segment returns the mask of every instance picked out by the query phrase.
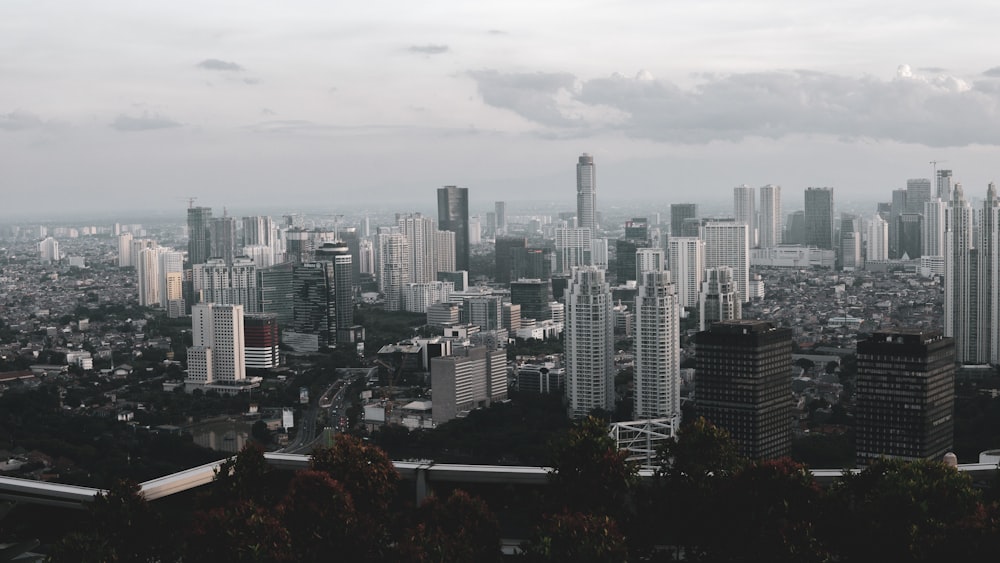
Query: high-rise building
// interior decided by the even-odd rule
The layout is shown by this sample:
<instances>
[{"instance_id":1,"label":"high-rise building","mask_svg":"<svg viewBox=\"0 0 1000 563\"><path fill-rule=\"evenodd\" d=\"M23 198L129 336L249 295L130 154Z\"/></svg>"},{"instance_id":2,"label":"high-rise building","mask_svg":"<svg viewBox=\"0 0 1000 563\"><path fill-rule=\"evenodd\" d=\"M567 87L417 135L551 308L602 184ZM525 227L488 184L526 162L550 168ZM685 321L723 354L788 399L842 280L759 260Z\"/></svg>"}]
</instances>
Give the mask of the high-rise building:
<instances>
[{"instance_id":1,"label":"high-rise building","mask_svg":"<svg viewBox=\"0 0 1000 563\"><path fill-rule=\"evenodd\" d=\"M517 249L525 249L527 246L527 239L522 236L497 236L495 240L495 279L497 283L506 284L510 284L513 268L514 254Z\"/></svg>"},{"instance_id":2,"label":"high-rise building","mask_svg":"<svg viewBox=\"0 0 1000 563\"><path fill-rule=\"evenodd\" d=\"M791 329L779 328L768 322L756 320L714 322L709 329L696 335L695 409L699 416L728 431L742 456L755 460L774 459L788 455L791 446L792 414L791 370Z\"/></svg>"},{"instance_id":3,"label":"high-rise building","mask_svg":"<svg viewBox=\"0 0 1000 563\"><path fill-rule=\"evenodd\" d=\"M744 224L731 221L709 221L703 228L703 239L705 243L705 268L712 268L727 267L731 268L736 291L742 303L749 300L749 258L750 254L749 227Z\"/></svg>"},{"instance_id":4,"label":"high-rise building","mask_svg":"<svg viewBox=\"0 0 1000 563\"><path fill-rule=\"evenodd\" d=\"M675 237L669 239L667 244L670 268L679 301L682 307L689 308L698 307L705 266L705 242L695 237Z\"/></svg>"},{"instance_id":5,"label":"high-rise building","mask_svg":"<svg viewBox=\"0 0 1000 563\"><path fill-rule=\"evenodd\" d=\"M211 233L212 209L207 207L189 207L187 211L188 253L188 261L190 265L203 264L211 257Z\"/></svg>"},{"instance_id":6,"label":"high-rise building","mask_svg":"<svg viewBox=\"0 0 1000 563\"><path fill-rule=\"evenodd\" d=\"M908 179L906 186L906 213L923 213L925 203L931 201L935 194L932 193L931 180L924 178L917 179Z\"/></svg>"},{"instance_id":7,"label":"high-rise building","mask_svg":"<svg viewBox=\"0 0 1000 563\"><path fill-rule=\"evenodd\" d=\"M184 297L184 272L168 272L165 276L165 294L166 300L165 304L168 318L179 318L185 315L186 301Z\"/></svg>"},{"instance_id":8,"label":"high-rise building","mask_svg":"<svg viewBox=\"0 0 1000 563\"><path fill-rule=\"evenodd\" d=\"M936 175L937 191L936 196L943 201L948 202L952 200L952 192L953 188L952 179L952 170L937 170Z\"/></svg>"},{"instance_id":9,"label":"high-rise building","mask_svg":"<svg viewBox=\"0 0 1000 563\"><path fill-rule=\"evenodd\" d=\"M403 286L411 280L409 241L398 229L390 230L380 228L377 236L378 286L385 299L385 309L391 311L397 311L403 309L402 294Z\"/></svg>"},{"instance_id":10,"label":"high-rise building","mask_svg":"<svg viewBox=\"0 0 1000 563\"><path fill-rule=\"evenodd\" d=\"M138 293L138 302L140 306L153 307L160 305L160 262L158 248L145 248L140 251L136 263L136 274Z\"/></svg>"},{"instance_id":11,"label":"high-rise building","mask_svg":"<svg viewBox=\"0 0 1000 563\"><path fill-rule=\"evenodd\" d=\"M989 182L987 190L987 195L979 215L978 262L979 277L977 283L978 310L980 311L979 330L981 345L988 350L987 359L990 364L1000 364L1000 202L995 183Z\"/></svg>"},{"instance_id":12,"label":"high-rise building","mask_svg":"<svg viewBox=\"0 0 1000 563\"><path fill-rule=\"evenodd\" d=\"M591 155L585 153L579 157L577 167L577 227L590 229L592 233L596 233L597 223L597 196L596 175L594 161Z\"/></svg>"},{"instance_id":13,"label":"high-rise building","mask_svg":"<svg viewBox=\"0 0 1000 563\"><path fill-rule=\"evenodd\" d=\"M630 280L637 280L637 273L636 254L639 249L647 246L646 241L641 241L626 239L619 239L615 241L616 259L617 257L615 275L616 280L619 284L624 283Z\"/></svg>"},{"instance_id":14,"label":"high-rise building","mask_svg":"<svg viewBox=\"0 0 1000 563\"><path fill-rule=\"evenodd\" d=\"M400 213L396 215L397 224L401 233L407 237L409 244L410 279L406 283L428 283L436 280L436 257L435 246L437 230L433 220L418 213L404 215Z\"/></svg>"},{"instance_id":15,"label":"high-rise building","mask_svg":"<svg viewBox=\"0 0 1000 563\"><path fill-rule=\"evenodd\" d=\"M211 237L211 258L218 258L223 260L227 264L231 264L236 254L235 250L237 245L236 226L234 218L227 216L212 218L210 223Z\"/></svg>"},{"instance_id":16,"label":"high-rise building","mask_svg":"<svg viewBox=\"0 0 1000 563\"><path fill-rule=\"evenodd\" d=\"M278 367L280 363L279 348L279 332L276 314L258 313L244 314L244 350L246 368L267 369Z\"/></svg>"},{"instance_id":17,"label":"high-rise building","mask_svg":"<svg viewBox=\"0 0 1000 563\"><path fill-rule=\"evenodd\" d=\"M511 280L526 278L547 280L551 278L555 260L555 254L553 248L527 248L523 249L515 248L512 254L512 267Z\"/></svg>"},{"instance_id":18,"label":"high-rise building","mask_svg":"<svg viewBox=\"0 0 1000 563\"><path fill-rule=\"evenodd\" d=\"M900 219L903 213L907 212L907 193L905 189L892 190L892 201L890 209L889 224L889 237L890 259L899 259L902 255L900 240L900 230L901 226Z\"/></svg>"},{"instance_id":19,"label":"high-rise building","mask_svg":"<svg viewBox=\"0 0 1000 563\"><path fill-rule=\"evenodd\" d=\"M282 341L296 351L308 351L312 352L335 345L337 336L337 306L336 281L333 262L328 261L316 261L295 265L293 269L293 319L282 332Z\"/></svg>"},{"instance_id":20,"label":"high-rise building","mask_svg":"<svg viewBox=\"0 0 1000 563\"><path fill-rule=\"evenodd\" d=\"M913 259L920 258L921 254L922 238L922 226L923 218L921 214L915 213L903 213L898 219L897 235L898 253L898 258L903 259Z\"/></svg>"},{"instance_id":21,"label":"high-rise building","mask_svg":"<svg viewBox=\"0 0 1000 563\"><path fill-rule=\"evenodd\" d=\"M279 328L283 329L291 323L294 316L293 265L290 261L267 268L262 268L257 270L259 298L259 312L275 314Z\"/></svg>"},{"instance_id":22,"label":"high-rise building","mask_svg":"<svg viewBox=\"0 0 1000 563\"><path fill-rule=\"evenodd\" d=\"M735 287L732 268L723 266L705 269L705 278L699 296L699 313L700 317L699 330L707 330L715 322L741 319L743 301Z\"/></svg>"},{"instance_id":23,"label":"high-rise building","mask_svg":"<svg viewBox=\"0 0 1000 563\"><path fill-rule=\"evenodd\" d=\"M437 190L438 204L438 228L443 231L450 231L455 233L455 269L469 271L470 247L469 206L468 188L461 188L454 186L445 186Z\"/></svg>"},{"instance_id":24,"label":"high-rise building","mask_svg":"<svg viewBox=\"0 0 1000 563\"><path fill-rule=\"evenodd\" d=\"M666 271L666 259L664 251L659 248L641 248L636 251L635 258L636 269L635 276L635 281L641 281L643 278L642 273L648 271Z\"/></svg>"},{"instance_id":25,"label":"high-rise building","mask_svg":"<svg viewBox=\"0 0 1000 563\"><path fill-rule=\"evenodd\" d=\"M57 240L52 237L47 237L38 243L38 249L40 260L43 263L48 264L53 262L57 262L60 258L59 245Z\"/></svg>"},{"instance_id":26,"label":"high-rise building","mask_svg":"<svg viewBox=\"0 0 1000 563\"><path fill-rule=\"evenodd\" d=\"M242 305L222 305L206 303L194 305L192 309L192 329L193 343L188 352L188 377L186 381L186 387L210 385L237 385L245 380L245 357L244 312Z\"/></svg>"},{"instance_id":27,"label":"high-rise building","mask_svg":"<svg viewBox=\"0 0 1000 563\"><path fill-rule=\"evenodd\" d=\"M674 287L670 280L670 273L662 270L646 270L639 279L638 292L635 299L634 334L634 378L635 388L634 419L667 418L680 422L680 325L680 307Z\"/></svg>"},{"instance_id":28,"label":"high-rise building","mask_svg":"<svg viewBox=\"0 0 1000 563\"><path fill-rule=\"evenodd\" d=\"M671 226L670 237L690 236L683 233L683 226L685 219L697 219L697 205L692 203L684 203L680 204L671 204L670 208L671 212ZM693 236L697 236L696 232Z\"/></svg>"},{"instance_id":29,"label":"high-rise building","mask_svg":"<svg viewBox=\"0 0 1000 563\"><path fill-rule=\"evenodd\" d=\"M159 271L157 281L158 285L159 305L165 309L169 308L169 301L183 300L183 287L175 277L171 282L171 275L180 275L183 281L184 265L184 257L182 252L164 248L158 248L159 258Z\"/></svg>"},{"instance_id":30,"label":"high-rise building","mask_svg":"<svg viewBox=\"0 0 1000 563\"><path fill-rule=\"evenodd\" d=\"M736 223L747 224L750 240L750 247L757 247L757 213L755 205L755 201L756 197L754 188L744 184L733 188L734 198L734 216Z\"/></svg>"},{"instance_id":31,"label":"high-rise building","mask_svg":"<svg viewBox=\"0 0 1000 563\"><path fill-rule=\"evenodd\" d=\"M130 233L122 233L117 237L118 247L118 263L119 267L134 267L134 263L132 262L131 247L131 242L134 236Z\"/></svg>"},{"instance_id":32,"label":"high-rise building","mask_svg":"<svg viewBox=\"0 0 1000 563\"><path fill-rule=\"evenodd\" d=\"M455 241L455 232L437 230L435 233L435 274L442 272L452 272L456 271Z\"/></svg>"},{"instance_id":33,"label":"high-rise building","mask_svg":"<svg viewBox=\"0 0 1000 563\"><path fill-rule=\"evenodd\" d=\"M495 201L495 226L494 230L497 235L505 234L507 230L507 224L506 203L503 201Z\"/></svg>"},{"instance_id":34,"label":"high-rise building","mask_svg":"<svg viewBox=\"0 0 1000 563\"><path fill-rule=\"evenodd\" d=\"M852 215L845 215L841 217L840 239L839 243L840 251L840 264L842 269L847 270L853 270L862 267L862 243L860 231L860 220L856 217Z\"/></svg>"},{"instance_id":35,"label":"high-rise building","mask_svg":"<svg viewBox=\"0 0 1000 563\"><path fill-rule=\"evenodd\" d=\"M888 224L880 215L876 213L869 224L866 247L866 261L884 261L889 259L889 231Z\"/></svg>"},{"instance_id":36,"label":"high-rise building","mask_svg":"<svg viewBox=\"0 0 1000 563\"><path fill-rule=\"evenodd\" d=\"M270 247L274 244L277 237L277 228L274 223L273 219L269 216L248 216L242 218L242 246L257 246L257 245Z\"/></svg>"},{"instance_id":37,"label":"high-rise building","mask_svg":"<svg viewBox=\"0 0 1000 563\"><path fill-rule=\"evenodd\" d=\"M415 283L406 284L403 289L403 296L404 310L417 313L427 313L430 306L449 301L455 285L451 282L437 281L419 284Z\"/></svg>"},{"instance_id":38,"label":"high-rise building","mask_svg":"<svg viewBox=\"0 0 1000 563\"><path fill-rule=\"evenodd\" d=\"M336 243L324 243L316 252L316 261L328 264L327 270L330 277L329 286L331 303L328 309L333 325L330 329L330 344L352 342L353 338L349 330L354 324L354 312L353 308L355 289L352 283L353 275L353 257L347 244L340 242Z\"/></svg>"},{"instance_id":39,"label":"high-rise building","mask_svg":"<svg viewBox=\"0 0 1000 563\"><path fill-rule=\"evenodd\" d=\"M461 323L479 326L482 331L496 330L502 327L502 309L503 301L499 295L464 297L461 313Z\"/></svg>"},{"instance_id":40,"label":"high-rise building","mask_svg":"<svg viewBox=\"0 0 1000 563\"><path fill-rule=\"evenodd\" d=\"M947 221L947 203L939 198L935 198L924 204L921 253L922 256L929 256L944 257L945 237Z\"/></svg>"},{"instance_id":41,"label":"high-rise building","mask_svg":"<svg viewBox=\"0 0 1000 563\"><path fill-rule=\"evenodd\" d=\"M590 228L556 228L555 234L556 271L563 274L569 274L574 267L591 265L591 255L592 247L591 240L592 232Z\"/></svg>"},{"instance_id":42,"label":"high-rise building","mask_svg":"<svg viewBox=\"0 0 1000 563\"><path fill-rule=\"evenodd\" d=\"M955 360L954 340L938 333L915 330L896 329L889 331L878 331L857 344L856 443L857 465L863 467L882 456L912 460L939 460L953 447Z\"/></svg>"},{"instance_id":43,"label":"high-rise building","mask_svg":"<svg viewBox=\"0 0 1000 563\"><path fill-rule=\"evenodd\" d=\"M493 402L506 400L507 396L507 370L506 351L502 349L491 350L484 346L474 346L468 347L458 346L449 355L434 357L430 360L430 368L434 406L432 416L435 424L442 424L476 408L490 406Z\"/></svg>"},{"instance_id":44,"label":"high-rise building","mask_svg":"<svg viewBox=\"0 0 1000 563\"><path fill-rule=\"evenodd\" d=\"M784 244L795 245L805 244L805 215L804 211L800 210L789 214L786 223L782 240Z\"/></svg>"},{"instance_id":45,"label":"high-rise building","mask_svg":"<svg viewBox=\"0 0 1000 563\"><path fill-rule=\"evenodd\" d=\"M566 393L569 417L577 419L588 416L594 409L613 410L615 394L614 383L614 325L611 290L605 279L605 271L592 267L582 267L573 269L571 283L566 292L564 342L564 348L567 377Z\"/></svg>"},{"instance_id":46,"label":"high-rise building","mask_svg":"<svg viewBox=\"0 0 1000 563\"><path fill-rule=\"evenodd\" d=\"M520 305L522 319L533 319L539 321L549 319L547 306L550 300L549 289L549 284L541 279L519 279L510 283L510 298L512 303Z\"/></svg>"},{"instance_id":47,"label":"high-rise building","mask_svg":"<svg viewBox=\"0 0 1000 563\"><path fill-rule=\"evenodd\" d=\"M814 246L818 248L831 250L835 249L833 241L834 227L834 207L833 188L827 187L822 188L810 187L804 191L805 237L805 245Z\"/></svg>"},{"instance_id":48,"label":"high-rise building","mask_svg":"<svg viewBox=\"0 0 1000 563\"><path fill-rule=\"evenodd\" d=\"M981 340L980 325L981 311L979 307L978 285L979 277L979 255L973 240L973 212L960 183L956 183L953 190L953 197L949 204L949 230L946 237L945 276L944 335L955 339L956 361L969 364L982 364L988 361L988 349Z\"/></svg>"},{"instance_id":49,"label":"high-rise building","mask_svg":"<svg viewBox=\"0 0 1000 563\"><path fill-rule=\"evenodd\" d=\"M222 258L213 258L202 264L198 264L193 267L193 288L199 302L232 305L243 305L245 311L255 312L259 311L257 280L257 268L251 259L241 257L228 264Z\"/></svg>"},{"instance_id":50,"label":"high-rise building","mask_svg":"<svg viewBox=\"0 0 1000 563\"><path fill-rule=\"evenodd\" d=\"M760 200L758 226L758 245L762 248L771 248L782 243L782 223L781 190L780 186L769 184L760 188Z\"/></svg>"}]
</instances>

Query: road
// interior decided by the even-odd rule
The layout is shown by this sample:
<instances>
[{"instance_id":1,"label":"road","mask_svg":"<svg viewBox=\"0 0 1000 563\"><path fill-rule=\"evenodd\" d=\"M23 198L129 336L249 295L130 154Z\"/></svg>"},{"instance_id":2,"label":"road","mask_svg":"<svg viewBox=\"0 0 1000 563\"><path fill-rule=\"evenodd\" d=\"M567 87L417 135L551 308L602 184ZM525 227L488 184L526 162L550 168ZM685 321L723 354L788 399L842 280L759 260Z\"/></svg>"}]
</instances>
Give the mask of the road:
<instances>
[{"instance_id":1,"label":"road","mask_svg":"<svg viewBox=\"0 0 1000 563\"><path fill-rule=\"evenodd\" d=\"M376 368L338 368L336 371L339 377L324 392L316 401L316 404L310 404L299 420L298 428L295 439L286 446L278 451L284 453L308 453L315 447L318 436L317 421L321 412L328 412L333 416L339 417L344 414L345 393L350 384L360 377L369 377Z\"/></svg>"}]
</instances>

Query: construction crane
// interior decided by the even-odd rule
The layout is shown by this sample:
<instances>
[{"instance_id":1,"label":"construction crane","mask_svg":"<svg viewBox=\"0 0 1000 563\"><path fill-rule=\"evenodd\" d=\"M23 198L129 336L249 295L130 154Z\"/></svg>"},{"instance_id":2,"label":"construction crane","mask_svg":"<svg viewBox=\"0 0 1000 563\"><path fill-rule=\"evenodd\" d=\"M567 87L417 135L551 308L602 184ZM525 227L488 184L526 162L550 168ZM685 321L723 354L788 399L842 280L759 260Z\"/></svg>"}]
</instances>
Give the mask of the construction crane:
<instances>
[{"instance_id":1,"label":"construction crane","mask_svg":"<svg viewBox=\"0 0 1000 563\"><path fill-rule=\"evenodd\" d=\"M388 391L383 390L383 398L385 402L385 422L388 423L391 414L394 406L393 397L395 383L402 371L403 367L402 359L398 368L395 368L395 374L392 366L379 359L375 359L374 362L387 370L388 376Z\"/></svg>"},{"instance_id":2,"label":"construction crane","mask_svg":"<svg viewBox=\"0 0 1000 563\"><path fill-rule=\"evenodd\" d=\"M937 165L940 163L949 162L946 160L933 160L928 162L933 165L933 175L934 181L936 181L937 175L936 173L937 169Z\"/></svg>"}]
</instances>

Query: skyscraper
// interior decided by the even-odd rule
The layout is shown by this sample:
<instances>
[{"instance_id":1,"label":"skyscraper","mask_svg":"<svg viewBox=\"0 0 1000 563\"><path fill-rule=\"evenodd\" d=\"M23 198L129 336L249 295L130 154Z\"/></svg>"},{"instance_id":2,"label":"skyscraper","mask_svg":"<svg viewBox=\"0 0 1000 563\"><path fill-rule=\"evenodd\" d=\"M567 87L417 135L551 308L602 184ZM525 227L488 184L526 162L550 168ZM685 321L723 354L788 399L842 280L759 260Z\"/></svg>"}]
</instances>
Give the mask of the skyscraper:
<instances>
[{"instance_id":1,"label":"skyscraper","mask_svg":"<svg viewBox=\"0 0 1000 563\"><path fill-rule=\"evenodd\" d=\"M409 242L410 262L410 278L406 283L428 283L436 280L436 256L435 247L437 230L433 220L417 213L397 214L396 219L401 232L406 236Z\"/></svg>"},{"instance_id":2,"label":"skyscraper","mask_svg":"<svg viewBox=\"0 0 1000 563\"><path fill-rule=\"evenodd\" d=\"M890 259L899 259L903 254L900 243L900 232L901 224L900 219L907 210L907 192L903 189L892 190L892 201L890 209L889 228L889 237Z\"/></svg>"},{"instance_id":3,"label":"skyscraper","mask_svg":"<svg viewBox=\"0 0 1000 563\"><path fill-rule=\"evenodd\" d=\"M937 197L946 202L951 201L952 197L952 170L937 170L936 174L937 190Z\"/></svg>"},{"instance_id":4,"label":"skyscraper","mask_svg":"<svg viewBox=\"0 0 1000 563\"><path fill-rule=\"evenodd\" d=\"M612 295L604 271L593 267L573 268L571 281L566 293L564 348L567 378L566 393L569 417L577 419L586 417L595 409L614 410L614 319L612 313Z\"/></svg>"},{"instance_id":5,"label":"skyscraper","mask_svg":"<svg viewBox=\"0 0 1000 563\"><path fill-rule=\"evenodd\" d=\"M225 261L226 264L231 264L236 254L236 227L234 218L227 216L212 218L210 223L211 239L211 258L219 258Z\"/></svg>"},{"instance_id":6,"label":"skyscraper","mask_svg":"<svg viewBox=\"0 0 1000 563\"><path fill-rule=\"evenodd\" d=\"M804 197L805 229L805 244L819 248L833 250L834 216L834 209L833 188L827 187L822 188L810 187L805 190Z\"/></svg>"},{"instance_id":7,"label":"skyscraper","mask_svg":"<svg viewBox=\"0 0 1000 563\"><path fill-rule=\"evenodd\" d=\"M454 186L445 186L437 190L438 202L438 228L443 231L451 231L455 233L455 269L469 271L470 245L468 188L461 188Z\"/></svg>"},{"instance_id":8,"label":"skyscraper","mask_svg":"<svg viewBox=\"0 0 1000 563\"><path fill-rule=\"evenodd\" d=\"M751 247L757 247L757 216L755 204L755 189L745 184L733 188L734 202L734 217L736 222L748 225L749 240Z\"/></svg>"},{"instance_id":9,"label":"skyscraper","mask_svg":"<svg viewBox=\"0 0 1000 563\"><path fill-rule=\"evenodd\" d=\"M585 153L579 157L577 167L577 227L592 229L591 233L596 233L597 193L595 166L592 155Z\"/></svg>"},{"instance_id":10,"label":"skyscraper","mask_svg":"<svg viewBox=\"0 0 1000 563\"><path fill-rule=\"evenodd\" d=\"M550 300L548 283L540 279L519 279L510 283L510 298L512 303L520 305L522 319L533 319L539 321L548 319L548 312L547 307Z\"/></svg>"},{"instance_id":11,"label":"skyscraper","mask_svg":"<svg viewBox=\"0 0 1000 563\"><path fill-rule=\"evenodd\" d=\"M868 229L866 257L866 261L884 261L889 259L888 224L877 212L873 217Z\"/></svg>"},{"instance_id":12,"label":"skyscraper","mask_svg":"<svg viewBox=\"0 0 1000 563\"><path fill-rule=\"evenodd\" d=\"M279 333L276 315L271 313L244 314L245 363L247 368L267 369L277 367L279 363Z\"/></svg>"},{"instance_id":13,"label":"skyscraper","mask_svg":"<svg viewBox=\"0 0 1000 563\"><path fill-rule=\"evenodd\" d=\"M699 298L699 330L707 330L715 322L741 319L743 301L735 287L732 268L723 266L724 267L706 268Z\"/></svg>"},{"instance_id":14,"label":"skyscraper","mask_svg":"<svg viewBox=\"0 0 1000 563\"><path fill-rule=\"evenodd\" d=\"M190 265L203 264L210 258L211 250L211 239L210 226L212 218L212 209L207 207L189 207L187 211L188 246L188 261Z\"/></svg>"},{"instance_id":15,"label":"skyscraper","mask_svg":"<svg viewBox=\"0 0 1000 563\"><path fill-rule=\"evenodd\" d=\"M946 226L947 222L947 203L939 198L935 198L924 204L921 256L944 256Z\"/></svg>"},{"instance_id":16,"label":"skyscraper","mask_svg":"<svg viewBox=\"0 0 1000 563\"><path fill-rule=\"evenodd\" d=\"M858 218L852 215L844 214L841 219L840 239L839 243L840 265L843 270L853 270L861 267L862 263L862 248L860 230L860 222Z\"/></svg>"},{"instance_id":17,"label":"skyscraper","mask_svg":"<svg viewBox=\"0 0 1000 563\"><path fill-rule=\"evenodd\" d=\"M337 243L324 243L316 252L316 261L325 263L328 277L329 304L327 308L330 326L329 330L330 344L351 342L350 328L354 323L354 314L353 257L347 244L341 242Z\"/></svg>"},{"instance_id":18,"label":"skyscraper","mask_svg":"<svg viewBox=\"0 0 1000 563\"><path fill-rule=\"evenodd\" d=\"M955 183L948 209L949 219L949 230L946 236L945 276L944 335L955 339L956 361L969 364L981 364L987 362L989 357L985 341L981 341L980 324L981 311L979 307L979 255L973 241L973 210L965 198L961 183Z\"/></svg>"},{"instance_id":19,"label":"skyscraper","mask_svg":"<svg viewBox=\"0 0 1000 563\"><path fill-rule=\"evenodd\" d=\"M133 267L131 251L131 242L134 236L130 233L123 233L117 236L118 246L118 263L119 267Z\"/></svg>"},{"instance_id":20,"label":"skyscraper","mask_svg":"<svg viewBox=\"0 0 1000 563\"><path fill-rule=\"evenodd\" d=\"M879 331L857 344L856 439L857 464L862 467L883 456L912 460L925 459L940 460L953 446L955 361L954 341L937 332L898 329L889 331Z\"/></svg>"},{"instance_id":21,"label":"skyscraper","mask_svg":"<svg viewBox=\"0 0 1000 563\"><path fill-rule=\"evenodd\" d=\"M791 364L791 329L776 328L770 322L755 320L717 322L696 336L695 406L697 414L729 432L740 454L751 459L775 459L786 455L790 452L792 421Z\"/></svg>"},{"instance_id":22,"label":"skyscraper","mask_svg":"<svg viewBox=\"0 0 1000 563\"><path fill-rule=\"evenodd\" d=\"M978 260L979 279L977 280L978 308L980 312L979 332L982 347L988 348L987 361L992 364L1000 364L1000 201L995 184L990 181L979 219Z\"/></svg>"},{"instance_id":23,"label":"skyscraper","mask_svg":"<svg viewBox=\"0 0 1000 563\"><path fill-rule=\"evenodd\" d=\"M498 236L506 233L507 227L506 203L503 201L495 201L495 232Z\"/></svg>"},{"instance_id":24,"label":"skyscraper","mask_svg":"<svg viewBox=\"0 0 1000 563\"><path fill-rule=\"evenodd\" d=\"M403 310L402 296L402 289L405 284L410 282L410 255L408 239L396 229L388 229L380 228L377 236L377 255L378 271L377 275L379 291L384 295L386 310L393 311Z\"/></svg>"},{"instance_id":25,"label":"skyscraper","mask_svg":"<svg viewBox=\"0 0 1000 563\"><path fill-rule=\"evenodd\" d=\"M683 233L683 224L686 219L693 219L697 218L697 205L690 203L683 203L681 204L671 204L670 208L671 212L671 228L670 237L688 236Z\"/></svg>"},{"instance_id":26,"label":"skyscraper","mask_svg":"<svg viewBox=\"0 0 1000 563\"><path fill-rule=\"evenodd\" d=\"M668 253L670 268L680 304L686 308L698 307L702 281L704 276L705 264L705 243L701 239L693 237L673 237L668 240Z\"/></svg>"},{"instance_id":27,"label":"skyscraper","mask_svg":"<svg viewBox=\"0 0 1000 563\"><path fill-rule=\"evenodd\" d=\"M634 419L659 418L668 418L679 421L680 413L680 339L679 330L680 308L674 286L670 280L670 273L662 270L644 270L639 279L638 292L635 299L634 379L635 387Z\"/></svg>"},{"instance_id":28,"label":"skyscraper","mask_svg":"<svg viewBox=\"0 0 1000 563\"><path fill-rule=\"evenodd\" d=\"M908 179L906 187L906 212L911 213L923 213L924 205L934 197L931 186L931 179L920 178L918 179Z\"/></svg>"},{"instance_id":29,"label":"skyscraper","mask_svg":"<svg viewBox=\"0 0 1000 563\"><path fill-rule=\"evenodd\" d=\"M557 228L555 232L556 271L563 274L568 274L575 267L591 264L591 254L592 248L591 241L592 231L588 228Z\"/></svg>"},{"instance_id":30,"label":"skyscraper","mask_svg":"<svg viewBox=\"0 0 1000 563\"><path fill-rule=\"evenodd\" d=\"M527 239L522 236L511 237L497 236L495 240L495 279L497 283L509 284L511 280L511 276L513 269L514 252L518 249L525 249L527 246Z\"/></svg>"},{"instance_id":31,"label":"skyscraper","mask_svg":"<svg viewBox=\"0 0 1000 563\"><path fill-rule=\"evenodd\" d=\"M761 248L769 248L779 245L782 240L782 223L781 190L780 186L769 184L760 188L760 202L758 220L759 226L758 243Z\"/></svg>"},{"instance_id":32,"label":"skyscraper","mask_svg":"<svg viewBox=\"0 0 1000 563\"><path fill-rule=\"evenodd\" d=\"M729 221L710 221L704 226L703 230L705 245L705 268L712 268L727 267L731 268L736 291L741 302L749 301L749 256L750 252L749 233L749 227L745 224Z\"/></svg>"},{"instance_id":33,"label":"skyscraper","mask_svg":"<svg viewBox=\"0 0 1000 563\"><path fill-rule=\"evenodd\" d=\"M213 258L202 264L195 265L193 269L193 288L199 302L232 305L243 305L245 311L257 312L259 308L256 267L252 260L245 258L239 258L230 264L219 258Z\"/></svg>"}]
</instances>

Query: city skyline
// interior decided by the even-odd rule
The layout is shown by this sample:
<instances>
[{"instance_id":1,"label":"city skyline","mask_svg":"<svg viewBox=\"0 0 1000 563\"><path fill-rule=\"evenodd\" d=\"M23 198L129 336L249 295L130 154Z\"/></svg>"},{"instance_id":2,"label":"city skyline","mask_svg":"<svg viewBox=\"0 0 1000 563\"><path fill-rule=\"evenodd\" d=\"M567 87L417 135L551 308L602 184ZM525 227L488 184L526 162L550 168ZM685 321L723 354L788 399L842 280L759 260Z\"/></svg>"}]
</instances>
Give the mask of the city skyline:
<instances>
[{"instance_id":1,"label":"city skyline","mask_svg":"<svg viewBox=\"0 0 1000 563\"><path fill-rule=\"evenodd\" d=\"M38 2L6 6L0 36L7 57L0 59L0 149L5 155L5 214L169 208L190 196L206 207L309 205L319 201L363 203L394 199L408 205L442 184L470 187L475 207L491 202L572 197L571 157L586 152L600 160L602 193L633 199L686 200L693 189L707 200L726 200L733 185L781 185L790 194L812 185L835 186L840 202L903 186L907 178L934 178L934 160L970 188L994 180L1000 148L997 61L992 56L991 6L968 2L898 6L820 7L773 1L750 9L732 2L601 5L572 10L560 3L462 7L443 1L413 7L237 4L145 6L108 0L76 6ZM936 37L962 37L962 41L927 41Z\"/></svg>"}]
</instances>

